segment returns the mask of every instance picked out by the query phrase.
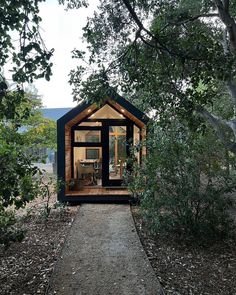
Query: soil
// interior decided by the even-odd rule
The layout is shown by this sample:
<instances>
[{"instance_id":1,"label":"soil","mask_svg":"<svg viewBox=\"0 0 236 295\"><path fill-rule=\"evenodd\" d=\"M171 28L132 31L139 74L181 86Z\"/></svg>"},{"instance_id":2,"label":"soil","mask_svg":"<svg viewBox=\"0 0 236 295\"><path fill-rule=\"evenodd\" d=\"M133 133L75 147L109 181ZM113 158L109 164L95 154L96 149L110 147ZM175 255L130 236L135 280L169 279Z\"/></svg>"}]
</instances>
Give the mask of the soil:
<instances>
[{"instance_id":1,"label":"soil","mask_svg":"<svg viewBox=\"0 0 236 295\"><path fill-rule=\"evenodd\" d=\"M17 226L26 231L25 237L22 242L17 243L13 243L6 249L0 247L0 277L1 295L20 295L45 294L48 287L48 283L53 271L54 266L60 254L60 252L72 223L77 210L77 207L61 207L53 208L56 203L56 195L50 199L51 212L47 221L45 217L45 211L43 207L45 203L38 199L28 205L27 208L18 212L18 222Z\"/></svg>"},{"instance_id":2,"label":"soil","mask_svg":"<svg viewBox=\"0 0 236 295\"><path fill-rule=\"evenodd\" d=\"M164 290L165 294L185 294L236 295L236 282L235 278L236 272L236 252L235 241L231 241L214 244L204 248L196 245L192 246L186 244L172 237L169 239L152 235L148 229L147 225L142 221L139 207L133 206L132 211L138 233L141 241L153 268Z\"/></svg>"}]
</instances>

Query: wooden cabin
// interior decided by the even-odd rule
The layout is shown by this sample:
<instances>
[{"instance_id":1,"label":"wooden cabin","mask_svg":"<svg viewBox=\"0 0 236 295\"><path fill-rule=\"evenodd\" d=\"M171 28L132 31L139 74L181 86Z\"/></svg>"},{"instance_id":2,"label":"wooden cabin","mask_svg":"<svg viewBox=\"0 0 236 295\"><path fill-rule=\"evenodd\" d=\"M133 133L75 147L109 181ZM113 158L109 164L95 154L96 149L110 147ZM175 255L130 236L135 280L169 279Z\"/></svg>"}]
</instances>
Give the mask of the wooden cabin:
<instances>
[{"instance_id":1,"label":"wooden cabin","mask_svg":"<svg viewBox=\"0 0 236 295\"><path fill-rule=\"evenodd\" d=\"M63 181L64 185L58 194L58 200L65 202L120 202L129 201L132 196L125 186L123 181L124 173L132 169L132 161L128 160L130 156L132 146L141 142L146 134L146 129L147 117L133 105L121 96L116 95L107 99L99 107L96 103L90 104L85 102L80 104L61 117L57 122L58 166L58 178ZM145 149L143 148L135 154L135 161L141 164L142 158L145 154Z\"/></svg>"}]
</instances>

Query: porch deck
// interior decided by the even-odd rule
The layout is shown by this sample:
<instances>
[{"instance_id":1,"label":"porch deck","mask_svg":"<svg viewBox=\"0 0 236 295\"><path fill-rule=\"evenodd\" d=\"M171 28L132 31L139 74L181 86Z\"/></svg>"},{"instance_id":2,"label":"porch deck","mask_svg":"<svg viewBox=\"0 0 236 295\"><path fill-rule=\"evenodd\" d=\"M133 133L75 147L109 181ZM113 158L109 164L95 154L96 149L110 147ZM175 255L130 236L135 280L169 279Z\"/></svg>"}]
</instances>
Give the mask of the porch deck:
<instances>
[{"instance_id":1,"label":"porch deck","mask_svg":"<svg viewBox=\"0 0 236 295\"><path fill-rule=\"evenodd\" d=\"M67 191L66 193L66 197L67 195L74 196L81 196L87 195L85 196L94 195L124 195L131 196L132 193L125 188L107 188L102 187L98 188L84 188L80 190L76 191Z\"/></svg>"}]
</instances>

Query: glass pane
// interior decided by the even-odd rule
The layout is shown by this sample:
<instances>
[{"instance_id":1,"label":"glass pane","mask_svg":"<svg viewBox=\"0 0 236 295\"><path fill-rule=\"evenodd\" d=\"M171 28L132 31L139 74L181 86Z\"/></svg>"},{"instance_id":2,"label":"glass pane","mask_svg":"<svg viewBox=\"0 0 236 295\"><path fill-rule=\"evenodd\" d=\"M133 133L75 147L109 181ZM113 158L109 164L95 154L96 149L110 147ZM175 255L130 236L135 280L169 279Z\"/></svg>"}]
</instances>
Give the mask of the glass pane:
<instances>
[{"instance_id":1,"label":"glass pane","mask_svg":"<svg viewBox=\"0 0 236 295\"><path fill-rule=\"evenodd\" d=\"M102 184L102 147L74 147L73 151L74 153L74 161L73 165L74 173L74 179L70 182L74 183L74 190L81 190L87 186L97 186ZM72 190L72 187L68 189Z\"/></svg>"},{"instance_id":2,"label":"glass pane","mask_svg":"<svg viewBox=\"0 0 236 295\"><path fill-rule=\"evenodd\" d=\"M75 133L75 142L100 142L101 140L101 131L99 130L76 130Z\"/></svg>"},{"instance_id":3,"label":"glass pane","mask_svg":"<svg viewBox=\"0 0 236 295\"><path fill-rule=\"evenodd\" d=\"M119 135L126 135L126 126L109 126L109 130L110 134L111 134L115 133Z\"/></svg>"},{"instance_id":4,"label":"glass pane","mask_svg":"<svg viewBox=\"0 0 236 295\"><path fill-rule=\"evenodd\" d=\"M109 179L122 179L123 177L124 168L126 167L126 160L127 156L126 151L126 126L110 126L109 129Z\"/></svg>"},{"instance_id":5,"label":"glass pane","mask_svg":"<svg viewBox=\"0 0 236 295\"><path fill-rule=\"evenodd\" d=\"M125 118L122 113L120 113L111 107L107 104L106 103L103 107L89 117L88 119L123 119ZM124 110L123 110L124 112L126 111Z\"/></svg>"},{"instance_id":6,"label":"glass pane","mask_svg":"<svg viewBox=\"0 0 236 295\"><path fill-rule=\"evenodd\" d=\"M138 164L140 164L140 148L141 150L140 141L140 129L136 126L134 124L134 135L133 142L135 150L135 154L134 154Z\"/></svg>"}]
</instances>

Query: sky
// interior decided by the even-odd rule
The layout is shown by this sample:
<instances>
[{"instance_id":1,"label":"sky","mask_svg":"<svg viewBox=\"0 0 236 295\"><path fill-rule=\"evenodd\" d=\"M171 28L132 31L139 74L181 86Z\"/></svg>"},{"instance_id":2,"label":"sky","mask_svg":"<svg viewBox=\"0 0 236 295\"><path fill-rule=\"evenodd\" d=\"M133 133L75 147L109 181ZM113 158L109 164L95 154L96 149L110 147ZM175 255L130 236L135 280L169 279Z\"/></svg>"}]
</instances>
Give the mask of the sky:
<instances>
[{"instance_id":1,"label":"sky","mask_svg":"<svg viewBox=\"0 0 236 295\"><path fill-rule=\"evenodd\" d=\"M58 4L58 0L48 0L40 5L40 15L43 19L41 23L41 34L47 48L49 49L54 48L55 50L52 60L53 64L54 64L52 69L53 75L49 82L45 80L41 79L33 83L38 90L38 94L42 96L42 100L44 107L52 108L57 107L72 107L76 105L71 94L72 88L68 82L69 78L68 75L71 69L75 67L75 60L71 58L71 52L74 48L86 50L86 44L82 43L82 35L83 33L82 28L87 24L87 17L92 16L98 4L98 0L91 0L89 8L81 8L77 10L72 10L66 11L64 7Z\"/></svg>"}]
</instances>

